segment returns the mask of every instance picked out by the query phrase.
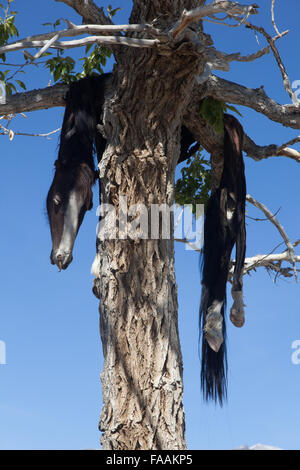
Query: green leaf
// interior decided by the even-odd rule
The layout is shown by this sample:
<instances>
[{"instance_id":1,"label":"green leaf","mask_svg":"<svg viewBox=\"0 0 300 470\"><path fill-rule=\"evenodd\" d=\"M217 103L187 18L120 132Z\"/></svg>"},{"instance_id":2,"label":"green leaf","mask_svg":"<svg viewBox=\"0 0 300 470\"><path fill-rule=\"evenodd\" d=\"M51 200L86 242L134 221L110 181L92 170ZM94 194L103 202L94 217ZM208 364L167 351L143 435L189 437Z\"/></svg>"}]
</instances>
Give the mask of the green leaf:
<instances>
[{"instance_id":1,"label":"green leaf","mask_svg":"<svg viewBox=\"0 0 300 470\"><path fill-rule=\"evenodd\" d=\"M193 213L196 214L196 204L207 204L209 197L211 173L210 166L210 162L201 155L201 151L197 151L195 154L184 163L188 166L183 167L181 171L181 178L178 179L175 186L175 202L179 205L191 204Z\"/></svg>"},{"instance_id":2,"label":"green leaf","mask_svg":"<svg viewBox=\"0 0 300 470\"><path fill-rule=\"evenodd\" d=\"M13 91L17 92L15 85L13 83L9 82L7 82L6 84L5 82L6 89L6 93L9 95L11 95Z\"/></svg>"},{"instance_id":3,"label":"green leaf","mask_svg":"<svg viewBox=\"0 0 300 470\"><path fill-rule=\"evenodd\" d=\"M20 80L17 79L15 80L22 89L26 90L26 85Z\"/></svg>"},{"instance_id":4,"label":"green leaf","mask_svg":"<svg viewBox=\"0 0 300 470\"><path fill-rule=\"evenodd\" d=\"M60 80L59 79L61 75L62 69L62 65L60 64L54 69L53 74L54 81Z\"/></svg>"},{"instance_id":5,"label":"green leaf","mask_svg":"<svg viewBox=\"0 0 300 470\"><path fill-rule=\"evenodd\" d=\"M222 134L223 130L223 115L225 107L225 103L221 101L218 101L211 97L206 97L201 101L200 108L200 115L215 129L217 133Z\"/></svg>"},{"instance_id":6,"label":"green leaf","mask_svg":"<svg viewBox=\"0 0 300 470\"><path fill-rule=\"evenodd\" d=\"M86 46L85 50L85 54L89 54L88 53L92 47L93 45L94 44L90 44Z\"/></svg>"},{"instance_id":7,"label":"green leaf","mask_svg":"<svg viewBox=\"0 0 300 470\"><path fill-rule=\"evenodd\" d=\"M112 17L116 15L117 12L122 10L122 8L115 8L115 9L110 11L110 14Z\"/></svg>"},{"instance_id":8,"label":"green leaf","mask_svg":"<svg viewBox=\"0 0 300 470\"><path fill-rule=\"evenodd\" d=\"M50 52L44 52L43 55L42 53L40 57L52 56L52 53Z\"/></svg>"},{"instance_id":9,"label":"green leaf","mask_svg":"<svg viewBox=\"0 0 300 470\"><path fill-rule=\"evenodd\" d=\"M226 104L226 108L236 113L241 117L243 117L243 116L234 106Z\"/></svg>"}]
</instances>

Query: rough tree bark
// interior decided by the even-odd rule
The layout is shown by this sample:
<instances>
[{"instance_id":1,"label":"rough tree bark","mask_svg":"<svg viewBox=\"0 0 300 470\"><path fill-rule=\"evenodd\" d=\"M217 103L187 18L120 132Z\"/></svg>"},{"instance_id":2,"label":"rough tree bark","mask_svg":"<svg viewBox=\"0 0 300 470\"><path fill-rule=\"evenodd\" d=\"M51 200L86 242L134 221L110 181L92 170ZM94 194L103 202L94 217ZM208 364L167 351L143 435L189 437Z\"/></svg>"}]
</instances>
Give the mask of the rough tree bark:
<instances>
[{"instance_id":1,"label":"rough tree bark","mask_svg":"<svg viewBox=\"0 0 300 470\"><path fill-rule=\"evenodd\" d=\"M103 397L104 404L100 422L103 449L182 449L186 448L183 403L182 362L177 323L177 289L175 280L173 235L171 230L171 239L143 240L105 240L98 243L100 257L99 284L101 337L104 355L104 368L102 373ZM174 174L179 152L182 113L189 97L199 62L188 44L173 54L171 61L153 51L130 51L120 57L115 72L116 79L113 86L113 94L106 102L104 117L105 134L108 140L108 148L100 164L101 186L101 203L112 203L119 211L119 195L126 196L128 206L141 203L150 208L151 204L166 204L171 208L174 200Z\"/></svg>"},{"instance_id":2,"label":"rough tree bark","mask_svg":"<svg viewBox=\"0 0 300 470\"><path fill-rule=\"evenodd\" d=\"M174 41L176 31L183 31L190 19L176 25L184 9L190 10L205 5L205 0L134 0L130 21L142 26L153 21L153 27L159 29L160 47L169 41L168 49L154 46L138 49L119 47L121 35L112 48L117 63L114 69L112 83L108 86L100 130L107 139L107 147L100 164L101 204L113 204L118 214L122 213L120 196L127 197L127 208L140 203L149 208L151 204L165 204L171 207L174 200L174 173L179 153L181 125L186 125L201 144L212 156L213 184L217 184L222 164L222 137L203 119L199 118L199 103L203 97L208 96L249 107L286 126L296 129L300 129L300 113L298 104L280 105L266 95L263 89L250 89L206 73L214 69L228 70L230 60L253 60L253 55L245 58L235 54L231 57L215 50L209 37L202 34L202 25L199 20ZM172 227L169 239L98 239L99 278L95 288L100 299L100 327L104 356L104 366L101 376L103 388L103 408L100 421L103 449L123 450L142 449L182 449L186 447L183 403L182 362L177 323L177 292L174 268L174 251ZM0 114L16 113L63 105L67 85L57 85L43 90L37 90L8 97L6 104L0 105ZM81 15L85 24L112 24L101 9L91 0L56 0L70 6ZM300 161L300 154L284 145L257 146L247 135L244 141L244 150L256 160L272 156L284 155ZM222 6L226 9L237 6L236 2L223 1L208 4L208 8ZM132 33L125 36L139 39L144 38L143 33ZM104 231L109 230L110 218L104 218ZM200 77L199 83L194 79Z\"/></svg>"}]
</instances>

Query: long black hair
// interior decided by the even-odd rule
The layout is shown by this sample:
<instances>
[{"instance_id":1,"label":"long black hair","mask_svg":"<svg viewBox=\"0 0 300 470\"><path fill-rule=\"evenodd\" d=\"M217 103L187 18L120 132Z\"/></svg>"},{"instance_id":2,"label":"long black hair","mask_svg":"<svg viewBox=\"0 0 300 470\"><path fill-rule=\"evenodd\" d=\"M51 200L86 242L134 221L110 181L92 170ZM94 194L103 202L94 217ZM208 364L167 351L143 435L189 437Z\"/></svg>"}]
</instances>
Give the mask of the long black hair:
<instances>
[{"instance_id":1,"label":"long black hair","mask_svg":"<svg viewBox=\"0 0 300 470\"><path fill-rule=\"evenodd\" d=\"M232 115L224 114L224 161L222 175L218 187L213 190L206 209L204 228L204 242L202 262L202 292L200 310L200 334L202 334L202 349L201 382L204 398L207 400L211 399L222 404L227 395L227 365L225 316L226 304L226 286L228 277L231 253L236 244L236 260L234 274L234 288L241 289L242 270L244 265L246 242L245 219L245 209L246 187L242 150L243 140L243 129L239 122ZM223 341L219 348L212 349L208 342L206 334L207 330L207 315L217 313L221 318L222 324L220 328Z\"/></svg>"},{"instance_id":2,"label":"long black hair","mask_svg":"<svg viewBox=\"0 0 300 470\"><path fill-rule=\"evenodd\" d=\"M88 164L90 168L94 168L93 153L94 147L96 144L98 153L104 150L106 141L97 130L97 125L104 101L105 83L107 79L111 74L103 74L89 76L71 84L66 96L66 107L62 127L58 155L58 159L62 164L75 166L79 163L83 161Z\"/></svg>"}]
</instances>

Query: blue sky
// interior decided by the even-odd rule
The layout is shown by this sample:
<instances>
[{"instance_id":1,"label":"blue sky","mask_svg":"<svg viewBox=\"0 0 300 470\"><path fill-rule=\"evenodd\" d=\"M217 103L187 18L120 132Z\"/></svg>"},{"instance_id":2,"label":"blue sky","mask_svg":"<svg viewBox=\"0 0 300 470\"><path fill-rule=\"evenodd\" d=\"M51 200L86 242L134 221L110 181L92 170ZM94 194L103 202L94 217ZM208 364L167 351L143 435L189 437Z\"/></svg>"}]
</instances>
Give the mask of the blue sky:
<instances>
[{"instance_id":1,"label":"blue sky","mask_svg":"<svg viewBox=\"0 0 300 470\"><path fill-rule=\"evenodd\" d=\"M0 166L1 183L0 188L0 260L0 341L5 341L7 350L7 365L0 365L0 449L68 449L99 448L98 420L101 410L101 386L99 377L103 362L98 325L98 302L91 292L93 278L89 271L95 252L97 194L95 190L94 209L86 214L75 245L73 262L66 272L59 273L49 262L51 244L49 228L45 215L45 200L53 175L53 164L57 152L58 134L50 140L16 136L11 143L6 136L0 136L1 151ZM184 363L184 399L188 445L190 449L230 449L240 445L261 442L287 449L300 449L299 429L300 411L299 403L300 367L291 363L292 342L300 338L299 285L292 280L278 280L276 284L263 269L245 278L246 323L243 329L236 329L228 321L229 377L229 401L222 409L203 403L200 392L198 348L198 310L200 294L199 258L197 253L185 250L180 243L176 247L176 270L179 299L179 327ZM294 161L283 158L270 159L257 163L246 156L247 191L274 211L281 207L278 217L292 240L300 238L299 205L299 186L300 168ZM291 102L285 91L273 56L269 54L253 64L232 64L230 72L216 74L256 89L264 84L266 92L279 103ZM22 0L14 0L14 9L19 11L17 22L21 37L43 31L42 23L65 17L78 24L81 20L71 9L52 0L26 0L26 9ZM283 1L277 1L277 22L280 30L290 29L290 34L277 45L292 80L300 80L298 52L300 2L289 0L289 10ZM297 135L297 131L287 129L250 110L240 107L243 117L241 121L247 133L259 144L282 143ZM216 47L226 52L252 53L265 44L261 37L259 46L252 32L239 28L231 29L206 23L206 30L213 35ZM257 222L247 219L247 256L270 252L281 240L275 228L267 222ZM13 129L25 132L47 132L61 126L63 108L27 113L27 118L19 117L14 120ZM23 78L29 89L47 86L49 79L47 71L35 68ZM261 13L252 21L271 30L270 1L258 1ZM123 10L115 19L116 23L127 22L129 1L100 2L104 5L122 6ZM253 207L248 207L248 215L262 217ZM80 51L75 51L74 57L80 57Z\"/></svg>"}]
</instances>

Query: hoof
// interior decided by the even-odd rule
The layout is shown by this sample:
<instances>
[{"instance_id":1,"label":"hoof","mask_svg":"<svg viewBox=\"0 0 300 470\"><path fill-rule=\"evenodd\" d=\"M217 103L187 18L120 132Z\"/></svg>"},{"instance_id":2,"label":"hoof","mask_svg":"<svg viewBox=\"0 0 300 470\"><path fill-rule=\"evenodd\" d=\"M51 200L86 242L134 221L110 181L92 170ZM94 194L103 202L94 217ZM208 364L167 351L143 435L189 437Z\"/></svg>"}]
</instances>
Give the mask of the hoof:
<instances>
[{"instance_id":1,"label":"hoof","mask_svg":"<svg viewBox=\"0 0 300 470\"><path fill-rule=\"evenodd\" d=\"M244 325L245 321L244 305L243 300L243 295L242 291L233 291L232 289L232 297L234 301L232 307L230 311L230 319L234 326L240 328Z\"/></svg>"},{"instance_id":2,"label":"hoof","mask_svg":"<svg viewBox=\"0 0 300 470\"><path fill-rule=\"evenodd\" d=\"M232 307L230 314L230 319L233 325L239 328L243 327L245 323L245 320L244 311L239 311L233 308Z\"/></svg>"},{"instance_id":3,"label":"hoof","mask_svg":"<svg viewBox=\"0 0 300 470\"><path fill-rule=\"evenodd\" d=\"M206 319L204 329L203 329L205 337L211 349L217 353L219 350L223 342L223 335L222 330L223 322L223 318L220 312L221 305L218 305L218 310L211 310L217 308L214 304L209 310Z\"/></svg>"},{"instance_id":4,"label":"hoof","mask_svg":"<svg viewBox=\"0 0 300 470\"><path fill-rule=\"evenodd\" d=\"M205 332L205 338L209 345L212 350L217 353L219 350L223 342L223 337L222 333L220 334L218 330L214 329L210 329L210 330Z\"/></svg>"}]
</instances>

